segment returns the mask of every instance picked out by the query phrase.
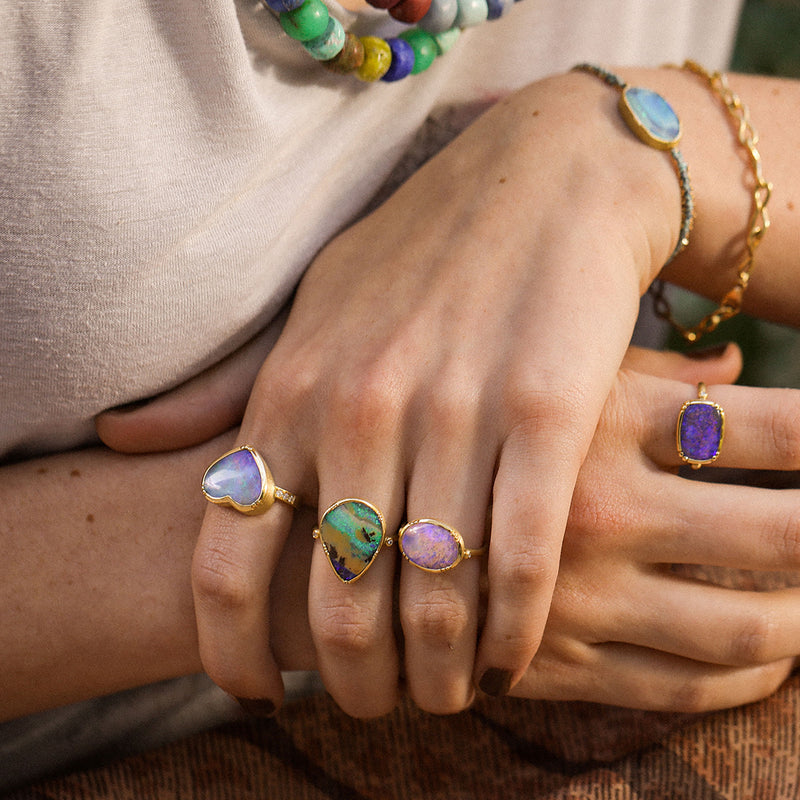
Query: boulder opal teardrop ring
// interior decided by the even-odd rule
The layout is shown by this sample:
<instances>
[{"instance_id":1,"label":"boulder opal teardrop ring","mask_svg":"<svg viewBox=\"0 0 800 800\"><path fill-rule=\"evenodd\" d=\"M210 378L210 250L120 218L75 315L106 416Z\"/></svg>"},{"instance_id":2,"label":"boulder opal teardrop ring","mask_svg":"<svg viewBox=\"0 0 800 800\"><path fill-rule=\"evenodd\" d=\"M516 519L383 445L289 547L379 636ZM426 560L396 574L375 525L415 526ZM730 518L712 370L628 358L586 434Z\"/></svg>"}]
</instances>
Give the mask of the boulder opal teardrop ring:
<instances>
[{"instance_id":1,"label":"boulder opal teardrop ring","mask_svg":"<svg viewBox=\"0 0 800 800\"><path fill-rule=\"evenodd\" d=\"M398 547L406 560L421 570L438 573L447 571L453 568L463 560L485 553L486 547L468 550L460 533L456 530L435 519L418 519L407 523L399 532Z\"/></svg>"},{"instance_id":2,"label":"boulder opal teardrop ring","mask_svg":"<svg viewBox=\"0 0 800 800\"><path fill-rule=\"evenodd\" d=\"M719 456L724 435L725 425L725 415L723 409L717 404L707 399L707 392L705 384L701 382L698 385L698 398L684 403L678 415L676 434L678 452L681 459L691 465L693 469L699 469L702 465L711 463Z\"/></svg>"},{"instance_id":3,"label":"boulder opal teardrop ring","mask_svg":"<svg viewBox=\"0 0 800 800\"><path fill-rule=\"evenodd\" d=\"M254 448L245 445L230 451L211 464L205 472L202 482L202 491L207 500L213 503L231 507L244 514L251 515L263 514L278 500L296 508L300 504L296 495L275 485L272 475L263 458Z\"/></svg>"},{"instance_id":4,"label":"boulder opal teardrop ring","mask_svg":"<svg viewBox=\"0 0 800 800\"><path fill-rule=\"evenodd\" d=\"M372 504L364 500L353 498L348 498L336 502L327 509L322 516L319 527L314 529L313 537L321 540L325 554L335 573L342 582L349 584L361 577L373 563L383 544L390 547L394 540L387 538L383 514Z\"/></svg>"}]
</instances>

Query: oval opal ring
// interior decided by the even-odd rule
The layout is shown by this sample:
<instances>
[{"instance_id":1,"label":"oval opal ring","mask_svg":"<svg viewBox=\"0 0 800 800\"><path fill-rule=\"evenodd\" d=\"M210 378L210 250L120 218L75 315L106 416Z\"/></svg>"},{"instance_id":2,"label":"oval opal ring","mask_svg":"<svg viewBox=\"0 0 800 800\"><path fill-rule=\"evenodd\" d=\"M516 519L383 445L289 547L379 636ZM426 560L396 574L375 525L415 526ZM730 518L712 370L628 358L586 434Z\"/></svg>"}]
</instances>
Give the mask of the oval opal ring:
<instances>
[{"instance_id":1,"label":"oval opal ring","mask_svg":"<svg viewBox=\"0 0 800 800\"><path fill-rule=\"evenodd\" d=\"M425 571L439 573L452 569L463 560L486 553L485 547L470 550L466 546L462 536L457 530L437 520L424 518L411 521L401 528L398 537L398 546L405 559L415 566Z\"/></svg>"},{"instance_id":2,"label":"oval opal ring","mask_svg":"<svg viewBox=\"0 0 800 800\"><path fill-rule=\"evenodd\" d=\"M251 515L264 514L277 500L296 508L300 504L296 495L275 485L272 475L263 458L254 448L245 445L230 451L222 456L210 465L203 476L202 491L207 500L216 504L229 506L244 514Z\"/></svg>"},{"instance_id":3,"label":"oval opal ring","mask_svg":"<svg viewBox=\"0 0 800 800\"><path fill-rule=\"evenodd\" d=\"M319 527L313 530L313 538L321 540L325 554L337 577L343 582L349 584L361 577L373 563L383 544L390 546L394 543L391 538L386 538L385 520L381 512L373 505L367 501L355 498L346 498L331 505L322 515Z\"/></svg>"},{"instance_id":4,"label":"oval opal ring","mask_svg":"<svg viewBox=\"0 0 800 800\"><path fill-rule=\"evenodd\" d=\"M719 456L725 430L725 415L723 409L716 403L709 401L705 384L701 382L698 385L698 398L684 403L678 415L676 434L677 449L681 460L691 465L693 469L699 469L702 465L711 463Z\"/></svg>"}]
</instances>

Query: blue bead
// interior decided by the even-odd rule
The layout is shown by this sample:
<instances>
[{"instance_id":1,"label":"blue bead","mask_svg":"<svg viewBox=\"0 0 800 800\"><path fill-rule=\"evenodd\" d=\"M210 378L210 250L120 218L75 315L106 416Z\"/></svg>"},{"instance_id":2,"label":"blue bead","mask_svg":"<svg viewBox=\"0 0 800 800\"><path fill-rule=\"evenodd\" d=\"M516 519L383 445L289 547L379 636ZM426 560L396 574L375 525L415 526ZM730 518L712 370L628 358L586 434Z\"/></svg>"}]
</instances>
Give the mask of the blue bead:
<instances>
[{"instance_id":1,"label":"blue bead","mask_svg":"<svg viewBox=\"0 0 800 800\"><path fill-rule=\"evenodd\" d=\"M488 10L487 20L494 20L499 18L509 10L513 4L514 0L487 0Z\"/></svg>"},{"instance_id":2,"label":"blue bead","mask_svg":"<svg viewBox=\"0 0 800 800\"><path fill-rule=\"evenodd\" d=\"M391 82L399 80L406 77L412 72L415 61L415 56L413 48L407 41L397 38L390 38L386 40L390 47L392 55L391 63L388 70L380 80Z\"/></svg>"},{"instance_id":3,"label":"blue bead","mask_svg":"<svg viewBox=\"0 0 800 800\"><path fill-rule=\"evenodd\" d=\"M280 13L286 11L291 11L301 6L304 0L263 0L264 4L275 12Z\"/></svg>"},{"instance_id":4,"label":"blue bead","mask_svg":"<svg viewBox=\"0 0 800 800\"><path fill-rule=\"evenodd\" d=\"M458 0L433 0L427 14L419 22L417 26L430 33L435 34L444 32L453 27L458 11Z\"/></svg>"}]
</instances>

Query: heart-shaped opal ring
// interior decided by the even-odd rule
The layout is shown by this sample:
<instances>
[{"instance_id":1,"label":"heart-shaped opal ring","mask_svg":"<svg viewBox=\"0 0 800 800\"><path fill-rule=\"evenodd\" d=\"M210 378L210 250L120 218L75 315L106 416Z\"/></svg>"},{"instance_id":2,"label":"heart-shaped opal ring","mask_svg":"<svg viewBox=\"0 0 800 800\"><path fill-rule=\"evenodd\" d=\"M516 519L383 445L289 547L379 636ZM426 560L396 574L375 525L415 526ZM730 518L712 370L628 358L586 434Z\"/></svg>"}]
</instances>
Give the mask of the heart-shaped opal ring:
<instances>
[{"instance_id":1,"label":"heart-shaped opal ring","mask_svg":"<svg viewBox=\"0 0 800 800\"><path fill-rule=\"evenodd\" d=\"M410 521L398 533L398 546L405 559L418 568L430 572L444 572L453 568L463 560L486 553L486 547L468 550L460 533L451 527L437 520L428 518Z\"/></svg>"},{"instance_id":2,"label":"heart-shaped opal ring","mask_svg":"<svg viewBox=\"0 0 800 800\"><path fill-rule=\"evenodd\" d=\"M265 513L277 500L296 508L300 504L296 495L275 485L272 475L261 455L254 448L245 445L228 452L211 464L205 472L202 482L202 491L207 500L213 503L232 507L243 514L252 515Z\"/></svg>"},{"instance_id":3,"label":"heart-shaped opal ring","mask_svg":"<svg viewBox=\"0 0 800 800\"><path fill-rule=\"evenodd\" d=\"M705 384L701 382L698 386L698 399L685 402L679 413L676 432L677 447L680 458L694 469L699 469L702 465L711 463L719 456L725 430L725 415L723 409L717 404L709 400Z\"/></svg>"}]
</instances>

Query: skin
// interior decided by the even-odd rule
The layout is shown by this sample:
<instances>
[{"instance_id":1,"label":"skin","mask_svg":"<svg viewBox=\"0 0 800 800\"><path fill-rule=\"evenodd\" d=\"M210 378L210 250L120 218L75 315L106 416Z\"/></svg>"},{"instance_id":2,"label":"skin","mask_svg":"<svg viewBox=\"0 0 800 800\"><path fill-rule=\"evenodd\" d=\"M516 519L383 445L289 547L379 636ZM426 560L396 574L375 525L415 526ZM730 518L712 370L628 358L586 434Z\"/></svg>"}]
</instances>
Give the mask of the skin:
<instances>
[{"instance_id":1,"label":"skin","mask_svg":"<svg viewBox=\"0 0 800 800\"><path fill-rule=\"evenodd\" d=\"M400 568L400 616L405 640L404 672L411 694L422 707L435 712L458 711L470 702L476 684L496 695L517 685L539 648L551 602L575 483L629 340L641 295L660 269L677 240L679 192L671 160L636 141L616 114L614 92L591 75L572 74L541 81L500 102L422 169L381 208L331 242L311 265L299 288L287 325L255 381L237 442L254 445L274 468L275 479L321 512L343 496L367 498L384 512L390 532L407 518L436 517L460 530L470 548L481 545L487 508L493 506L486 625L477 630L478 568L472 562L433 582L404 563ZM284 508L255 519L212 507L206 513L193 560L192 577L202 665L224 689L240 697L281 699L280 675L269 646L269 586L289 533L289 514ZM732 257L750 210L746 169L726 111L699 79L679 70L623 72L629 82L648 86L671 98L686 131L681 147L690 168L698 212L690 246L663 276L716 299L733 284ZM401 663L392 628L392 590L397 554L385 549L366 575L352 586L339 583L318 547L312 558L308 598L309 620L318 666L329 691L344 710L356 716L380 715L396 703ZM748 310L797 325L800 310L791 285L799 239L794 192L800 181L796 159L798 126L784 124L800 105L796 83L736 76L733 87L747 98L760 131L766 174L780 177L770 204L773 226L759 252L759 273L747 295ZM125 449L112 424L98 427L107 442ZM233 405L217 424L234 421Z\"/></svg>"},{"instance_id":2,"label":"skin","mask_svg":"<svg viewBox=\"0 0 800 800\"><path fill-rule=\"evenodd\" d=\"M718 465L795 470L800 466L800 391L725 386L741 365L733 346L722 357L700 362L669 354L631 353L615 382L576 486L553 602L539 652L512 692L521 696L602 701L637 707L699 711L747 702L771 693L787 675L800 645L798 590L738 591L695 584L661 569L664 562L723 565L744 569L798 570L797 524L798 490L730 487L678 478L673 426L677 410L701 377L709 381L710 396L724 405L730 426ZM5 510L0 526L5 557L0 563L0 594L5 612L0 619L0 663L4 677L0 717L7 718L202 669L189 568L206 504L198 491L199 474L214 456L231 446L235 432L180 451L151 455L126 455L95 448L1 468ZM297 512L269 594L270 646L281 669L306 669L318 666L306 605L316 511L305 508ZM168 414L173 398L167 397L116 422L120 433ZM435 587L448 579L425 574ZM233 360L226 365L233 375L239 364Z\"/></svg>"}]
</instances>

